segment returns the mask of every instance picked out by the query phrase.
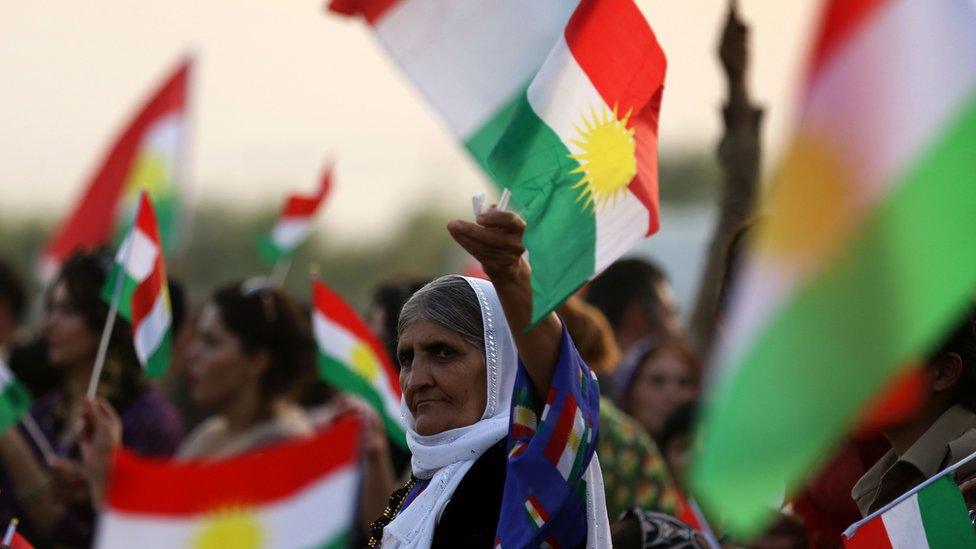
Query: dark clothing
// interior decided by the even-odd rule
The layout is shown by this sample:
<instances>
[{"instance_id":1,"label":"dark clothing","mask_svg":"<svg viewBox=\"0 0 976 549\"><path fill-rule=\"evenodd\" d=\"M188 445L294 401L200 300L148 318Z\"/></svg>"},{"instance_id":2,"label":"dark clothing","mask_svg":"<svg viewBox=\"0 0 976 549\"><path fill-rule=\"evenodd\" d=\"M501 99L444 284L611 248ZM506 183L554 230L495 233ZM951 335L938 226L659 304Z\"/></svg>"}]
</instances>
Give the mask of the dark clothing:
<instances>
[{"instance_id":1,"label":"dark clothing","mask_svg":"<svg viewBox=\"0 0 976 549\"><path fill-rule=\"evenodd\" d=\"M147 389L133 399L120 414L123 430L123 444L128 448L141 454L153 456L168 456L173 454L180 443L183 435L181 422L177 412L155 389ZM54 540L57 544L69 546L87 546L91 545L95 516L89 504L72 506L62 518ZM31 410L32 416L58 456L80 461L77 445L66 447L58 444L58 434L55 419L55 411L61 399L60 391L55 390L37 400ZM0 463L0 520L6 521L15 516L23 517L24 514L15 500L10 481ZM40 536L30 534L30 524L22 523L25 535L32 539L39 539ZM35 454L38 460L43 460L41 453L35 447ZM24 432L24 438L33 445L32 439Z\"/></svg>"},{"instance_id":2,"label":"dark clothing","mask_svg":"<svg viewBox=\"0 0 976 549\"><path fill-rule=\"evenodd\" d=\"M506 455L505 448L506 438L489 449L473 464L459 484L450 501L446 506L434 534L431 549L466 547L475 548L490 548L494 546L495 534L499 519L506 474Z\"/></svg>"}]
</instances>

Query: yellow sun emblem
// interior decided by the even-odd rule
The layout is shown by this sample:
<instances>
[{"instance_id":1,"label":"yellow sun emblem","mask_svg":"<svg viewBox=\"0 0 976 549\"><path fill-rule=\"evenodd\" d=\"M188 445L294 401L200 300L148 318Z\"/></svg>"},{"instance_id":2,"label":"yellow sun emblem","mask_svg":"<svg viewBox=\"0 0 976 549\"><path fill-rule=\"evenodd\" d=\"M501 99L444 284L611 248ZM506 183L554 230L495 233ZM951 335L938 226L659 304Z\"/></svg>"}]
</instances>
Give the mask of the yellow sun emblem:
<instances>
[{"instance_id":1,"label":"yellow sun emblem","mask_svg":"<svg viewBox=\"0 0 976 549\"><path fill-rule=\"evenodd\" d=\"M373 381L378 374L379 368L376 357L370 348L365 344L360 342L353 347L350 353L350 362L352 370L369 381Z\"/></svg>"},{"instance_id":2,"label":"yellow sun emblem","mask_svg":"<svg viewBox=\"0 0 976 549\"><path fill-rule=\"evenodd\" d=\"M245 549L256 549L264 546L265 541L261 526L256 516L248 509L237 507L220 509L206 518L203 525L195 534L193 540L193 547L199 549L219 549L230 547Z\"/></svg>"},{"instance_id":3,"label":"yellow sun emblem","mask_svg":"<svg viewBox=\"0 0 976 549\"><path fill-rule=\"evenodd\" d=\"M584 207L592 207L601 208L609 202L615 203L618 196L623 193L638 171L635 152L635 130L628 127L631 110L620 120L616 104L611 112L605 105L595 109L591 107L588 118L584 112L582 117L584 128L574 125L580 138L570 141L581 150L569 156L579 163L579 167L570 173L582 175L572 188L582 188L576 202L585 200Z\"/></svg>"}]
</instances>

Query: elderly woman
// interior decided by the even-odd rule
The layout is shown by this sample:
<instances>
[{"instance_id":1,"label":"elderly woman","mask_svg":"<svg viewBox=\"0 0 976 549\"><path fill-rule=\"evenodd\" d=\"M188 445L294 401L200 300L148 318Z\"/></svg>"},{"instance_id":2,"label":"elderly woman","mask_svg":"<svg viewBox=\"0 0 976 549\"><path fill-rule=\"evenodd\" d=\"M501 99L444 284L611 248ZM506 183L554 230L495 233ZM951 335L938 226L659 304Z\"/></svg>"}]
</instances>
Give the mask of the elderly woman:
<instances>
[{"instance_id":1,"label":"elderly woman","mask_svg":"<svg viewBox=\"0 0 976 549\"><path fill-rule=\"evenodd\" d=\"M408 443L413 456L411 481L392 495L384 516L373 525L372 547L540 547L609 546L608 529L601 474L594 452L597 436L599 391L594 377L579 356L566 330L554 313L530 327L531 293L528 264L522 259L524 221L511 212L492 209L477 218L477 223L454 221L448 227L455 240L480 261L492 282L456 276L441 277L418 291L405 305L399 316L397 356L403 397L401 408L408 427Z\"/></svg>"}]
</instances>

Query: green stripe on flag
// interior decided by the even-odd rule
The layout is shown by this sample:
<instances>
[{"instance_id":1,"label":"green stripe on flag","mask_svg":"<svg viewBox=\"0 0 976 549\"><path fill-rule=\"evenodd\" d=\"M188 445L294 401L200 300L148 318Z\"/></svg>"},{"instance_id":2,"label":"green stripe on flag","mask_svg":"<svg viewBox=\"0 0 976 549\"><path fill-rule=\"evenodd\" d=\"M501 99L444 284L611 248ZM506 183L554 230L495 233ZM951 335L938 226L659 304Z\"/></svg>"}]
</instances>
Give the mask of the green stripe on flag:
<instances>
[{"instance_id":1,"label":"green stripe on flag","mask_svg":"<svg viewBox=\"0 0 976 549\"><path fill-rule=\"evenodd\" d=\"M264 234L255 239L255 243L258 254L261 259L267 263L272 265L291 254L293 250L283 250L273 243L270 235Z\"/></svg>"},{"instance_id":2,"label":"green stripe on flag","mask_svg":"<svg viewBox=\"0 0 976 549\"><path fill-rule=\"evenodd\" d=\"M503 135L515 112L525 95L527 86L519 90L517 94L500 109L465 142L465 146L486 173L490 174L491 172L488 166L488 157Z\"/></svg>"},{"instance_id":3,"label":"green stripe on flag","mask_svg":"<svg viewBox=\"0 0 976 549\"><path fill-rule=\"evenodd\" d=\"M322 549L345 549L350 547L350 539L349 532L347 531L336 535L335 537L319 546Z\"/></svg>"},{"instance_id":4,"label":"green stripe on flag","mask_svg":"<svg viewBox=\"0 0 976 549\"><path fill-rule=\"evenodd\" d=\"M976 531L970 521L966 504L959 489L956 485L951 476L946 476L919 492L917 496L923 525L929 546L933 548L966 547L976 547Z\"/></svg>"},{"instance_id":5,"label":"green stripe on flag","mask_svg":"<svg viewBox=\"0 0 976 549\"><path fill-rule=\"evenodd\" d=\"M154 351L149 357L145 366L145 372L147 376L154 379L158 379L163 377L169 368L171 360L172 340L172 327L169 327L160 343Z\"/></svg>"},{"instance_id":6,"label":"green stripe on flag","mask_svg":"<svg viewBox=\"0 0 976 549\"><path fill-rule=\"evenodd\" d=\"M388 436L401 447L406 448L406 436L403 427L393 418L388 415L383 399L377 391L366 379L350 370L344 362L324 353L319 350L318 355L319 374L323 379L343 391L359 396L374 408L383 420Z\"/></svg>"},{"instance_id":7,"label":"green stripe on flag","mask_svg":"<svg viewBox=\"0 0 976 549\"><path fill-rule=\"evenodd\" d=\"M524 239L532 269L533 306L532 319L533 325L557 307L593 275L595 270L596 222L592 210L584 209L582 201L578 202L579 190L570 188L579 180L579 175L569 173L579 166L555 132L541 120L523 94L506 134L492 153L489 160L492 175L503 186L511 189L513 200L519 205L528 225Z\"/></svg>"},{"instance_id":8,"label":"green stripe on flag","mask_svg":"<svg viewBox=\"0 0 976 549\"><path fill-rule=\"evenodd\" d=\"M26 388L16 380L12 378L0 394L0 433L6 432L8 428L17 423L21 418L25 414L29 411L31 403L30 395ZM3 367L1 362L0 367Z\"/></svg>"},{"instance_id":9,"label":"green stripe on flag","mask_svg":"<svg viewBox=\"0 0 976 549\"><path fill-rule=\"evenodd\" d=\"M742 534L756 533L787 483L797 483L826 454L830 444L846 429L863 405L902 363L934 343L976 289L976 247L969 242L976 229L976 172L972 144L976 142L976 95L934 140L868 219L861 232L834 265L801 290L778 313L739 360L731 383L723 387L710 409L704 428L705 443L692 478L701 501L726 516L730 527Z\"/></svg>"}]
</instances>

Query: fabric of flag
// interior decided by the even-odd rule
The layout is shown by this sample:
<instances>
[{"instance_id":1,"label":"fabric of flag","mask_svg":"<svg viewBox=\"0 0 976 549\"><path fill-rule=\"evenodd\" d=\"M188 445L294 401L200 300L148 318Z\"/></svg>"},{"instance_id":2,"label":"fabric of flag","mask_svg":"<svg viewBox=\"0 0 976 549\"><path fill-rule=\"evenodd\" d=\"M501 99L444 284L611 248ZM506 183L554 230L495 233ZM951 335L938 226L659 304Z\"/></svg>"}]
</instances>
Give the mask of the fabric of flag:
<instances>
[{"instance_id":1,"label":"fabric of flag","mask_svg":"<svg viewBox=\"0 0 976 549\"><path fill-rule=\"evenodd\" d=\"M845 532L844 547L852 549L944 549L968 547L976 547L976 535L963 497L951 476L944 476L892 508L860 526L854 532Z\"/></svg>"},{"instance_id":2,"label":"fabric of flag","mask_svg":"<svg viewBox=\"0 0 976 549\"><path fill-rule=\"evenodd\" d=\"M507 440L509 455L502 505L495 547L541 547L547 543L553 547L573 547L587 538L585 471L593 457L597 445L599 406L599 388L595 377L580 357L568 333L564 331L558 360L541 419L535 427L535 406L532 386L524 367L520 362L516 379L512 405L512 419Z\"/></svg>"},{"instance_id":3,"label":"fabric of flag","mask_svg":"<svg viewBox=\"0 0 976 549\"><path fill-rule=\"evenodd\" d=\"M288 442L226 459L183 462L143 458L124 450L117 454L107 490L105 508L99 520L95 546L103 548L141 547L146 548L206 547L343 548L351 542L358 505L359 481L358 450L361 427L357 419L346 416L309 438Z\"/></svg>"},{"instance_id":4,"label":"fabric of flag","mask_svg":"<svg viewBox=\"0 0 976 549\"><path fill-rule=\"evenodd\" d=\"M785 490L793 489L829 453L831 444L846 431L870 398L914 357L925 355L976 290L976 249L968 241L976 231L976 175L973 146L976 141L976 6L969 0L834 0L826 4L802 101L796 133L769 188L769 202L737 284L724 338L717 350L718 371L710 383L710 405L705 411L702 446L691 476L699 503L723 514L734 533L758 532Z\"/></svg>"},{"instance_id":5,"label":"fabric of flag","mask_svg":"<svg viewBox=\"0 0 976 549\"><path fill-rule=\"evenodd\" d=\"M10 549L34 549L34 546L23 536L18 532L14 532L11 540L9 544Z\"/></svg>"},{"instance_id":6,"label":"fabric of flag","mask_svg":"<svg viewBox=\"0 0 976 549\"><path fill-rule=\"evenodd\" d=\"M509 122L527 87L561 33L579 0L413 0L332 0L329 7L332 12L363 17L387 52L442 118L450 130L464 145L484 169L489 154Z\"/></svg>"},{"instance_id":7,"label":"fabric of flag","mask_svg":"<svg viewBox=\"0 0 976 549\"><path fill-rule=\"evenodd\" d=\"M30 410L31 400L29 392L17 379L4 361L0 358L0 434L14 425Z\"/></svg>"},{"instance_id":8,"label":"fabric of flag","mask_svg":"<svg viewBox=\"0 0 976 549\"><path fill-rule=\"evenodd\" d=\"M312 284L313 303L312 316L312 325L318 351L317 355L320 376L327 382L341 390L359 396L372 406L383 420L388 436L400 446L406 448L406 432L400 414L401 391L397 374L385 349L362 318L337 294L316 278Z\"/></svg>"},{"instance_id":9,"label":"fabric of flag","mask_svg":"<svg viewBox=\"0 0 976 549\"><path fill-rule=\"evenodd\" d=\"M147 190L156 205L163 243L167 250L172 250L179 240L180 210L180 189L184 183L185 146L188 122L188 94L192 60L184 60L142 107L114 143L77 202L71 214L54 233L40 259L39 270L44 279L53 278L62 262L77 249L88 249L108 244L129 227L140 190Z\"/></svg>"},{"instance_id":10,"label":"fabric of flag","mask_svg":"<svg viewBox=\"0 0 976 549\"><path fill-rule=\"evenodd\" d=\"M331 188L332 166L328 166L322 177L318 189L312 195L305 195L297 194L289 196L281 212L269 234L262 237L258 240L258 250L261 258L272 264L292 254L295 250L307 237L311 229L315 214L327 196Z\"/></svg>"},{"instance_id":11,"label":"fabric of flag","mask_svg":"<svg viewBox=\"0 0 976 549\"><path fill-rule=\"evenodd\" d=\"M658 228L658 187L657 128L667 59L642 13L632 0L585 0L579 4L536 77L516 107L509 126L487 161L495 180L512 191L513 200L528 224L524 239L532 267L533 323L548 314L583 284Z\"/></svg>"},{"instance_id":12,"label":"fabric of flag","mask_svg":"<svg viewBox=\"0 0 976 549\"><path fill-rule=\"evenodd\" d=\"M103 298L110 303L117 298L119 315L131 323L136 354L147 375L154 378L162 377L169 367L172 347L172 316L169 292L158 226L153 206L147 192L141 192L134 224L117 252L115 266L102 289ZM119 296L115 295L119 276L123 276Z\"/></svg>"}]
</instances>

